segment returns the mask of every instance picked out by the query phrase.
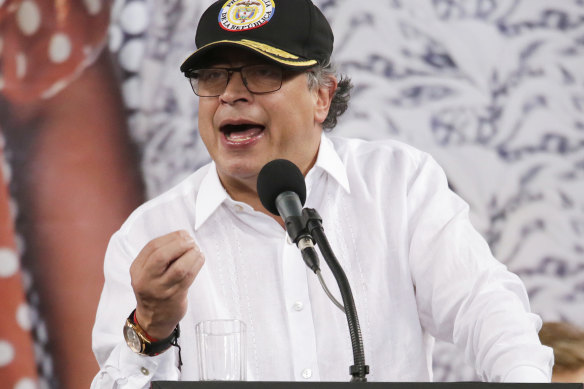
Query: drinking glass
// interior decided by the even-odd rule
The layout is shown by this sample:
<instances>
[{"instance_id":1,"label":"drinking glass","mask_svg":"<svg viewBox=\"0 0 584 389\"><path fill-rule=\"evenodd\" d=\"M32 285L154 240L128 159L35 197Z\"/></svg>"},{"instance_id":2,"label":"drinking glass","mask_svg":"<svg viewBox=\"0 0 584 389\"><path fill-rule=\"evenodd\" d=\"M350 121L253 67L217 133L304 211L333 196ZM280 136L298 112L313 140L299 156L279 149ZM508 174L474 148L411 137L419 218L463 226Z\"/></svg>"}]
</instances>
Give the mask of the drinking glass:
<instances>
[{"instance_id":1,"label":"drinking glass","mask_svg":"<svg viewBox=\"0 0 584 389\"><path fill-rule=\"evenodd\" d=\"M223 320L213 320L203 321L196 324L195 329L197 340L197 344L199 375L199 379L203 381L217 380L224 381L245 381L247 368L246 363L246 325L242 321L235 319L227 319Z\"/></svg>"}]
</instances>

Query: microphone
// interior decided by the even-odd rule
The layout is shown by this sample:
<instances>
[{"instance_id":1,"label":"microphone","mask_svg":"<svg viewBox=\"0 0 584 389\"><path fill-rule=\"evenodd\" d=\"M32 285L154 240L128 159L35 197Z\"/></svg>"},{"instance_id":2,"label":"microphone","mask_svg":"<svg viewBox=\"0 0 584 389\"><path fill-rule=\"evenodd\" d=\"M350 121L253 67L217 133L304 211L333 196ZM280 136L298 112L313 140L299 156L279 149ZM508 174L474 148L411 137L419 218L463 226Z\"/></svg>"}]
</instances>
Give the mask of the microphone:
<instances>
[{"instance_id":1,"label":"microphone","mask_svg":"<svg viewBox=\"0 0 584 389\"><path fill-rule=\"evenodd\" d=\"M274 215L280 215L284 221L288 235L301 251L302 257L307 266L318 276L328 296L336 303L336 299L329 292L321 277L318 261L318 257L314 245L313 236L316 241L323 256L337 281L343 300L344 305L336 304L346 314L352 345L355 365L350 366L351 382L367 382L366 376L369 372L369 366L365 364L365 357L361 333L355 304L347 277L335 256L322 227L322 220L315 209L302 208L306 199L306 187L303 175L296 165L285 159L276 159L266 164L261 170L258 176L257 187L258 195L263 206Z\"/></svg>"},{"instance_id":2,"label":"microphone","mask_svg":"<svg viewBox=\"0 0 584 389\"><path fill-rule=\"evenodd\" d=\"M303 219L302 208L306 199L306 188L304 177L298 167L293 163L284 159L276 159L266 164L261 170L258 176L257 187L258 195L263 206L274 215L281 216L284 221L288 235L301 251L302 257L308 267L315 273L319 270L318 258L311 235L306 228L306 223Z\"/></svg>"},{"instance_id":3,"label":"microphone","mask_svg":"<svg viewBox=\"0 0 584 389\"><path fill-rule=\"evenodd\" d=\"M258 176L257 189L260 200L265 208L272 213L285 219L286 216L300 215L302 207L306 199L306 187L303 175L297 166L290 161L283 159L276 159L266 164L261 170ZM279 214L278 205L286 215ZM288 193L280 199L278 199L279 195Z\"/></svg>"}]
</instances>

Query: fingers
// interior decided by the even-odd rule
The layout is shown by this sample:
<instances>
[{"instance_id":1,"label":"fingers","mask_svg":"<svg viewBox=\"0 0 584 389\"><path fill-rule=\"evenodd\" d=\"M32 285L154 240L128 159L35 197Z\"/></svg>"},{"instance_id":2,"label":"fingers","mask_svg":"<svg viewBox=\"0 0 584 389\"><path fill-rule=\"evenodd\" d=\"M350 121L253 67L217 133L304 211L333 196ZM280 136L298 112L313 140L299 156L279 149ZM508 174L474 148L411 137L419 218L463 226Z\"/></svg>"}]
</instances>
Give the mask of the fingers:
<instances>
[{"instance_id":1,"label":"fingers","mask_svg":"<svg viewBox=\"0 0 584 389\"><path fill-rule=\"evenodd\" d=\"M190 235L185 231L176 231L150 241L142 250L130 268L133 289L138 299L157 300L166 300L180 297L174 295L184 295L194 280L204 263L204 256Z\"/></svg>"},{"instance_id":2,"label":"fingers","mask_svg":"<svg viewBox=\"0 0 584 389\"><path fill-rule=\"evenodd\" d=\"M176 231L152 240L144 247L130 267L131 283L137 302L136 314L140 323L147 332L155 337L169 333L183 316L186 311L188 290L204 263L204 256L190 235L185 231Z\"/></svg>"},{"instance_id":3,"label":"fingers","mask_svg":"<svg viewBox=\"0 0 584 389\"><path fill-rule=\"evenodd\" d=\"M187 251L173 262L169 266L161 278L162 285L169 288L175 286L180 289L187 289L192 283L202 267L204 263L204 257L199 248L196 245L195 247Z\"/></svg>"},{"instance_id":4,"label":"fingers","mask_svg":"<svg viewBox=\"0 0 584 389\"><path fill-rule=\"evenodd\" d=\"M188 251L197 248L193 238L186 231L180 230L164 235L149 242L142 250L134 262L133 266L141 268L145 272L153 276L160 276L164 274L172 263L183 255Z\"/></svg>"}]
</instances>

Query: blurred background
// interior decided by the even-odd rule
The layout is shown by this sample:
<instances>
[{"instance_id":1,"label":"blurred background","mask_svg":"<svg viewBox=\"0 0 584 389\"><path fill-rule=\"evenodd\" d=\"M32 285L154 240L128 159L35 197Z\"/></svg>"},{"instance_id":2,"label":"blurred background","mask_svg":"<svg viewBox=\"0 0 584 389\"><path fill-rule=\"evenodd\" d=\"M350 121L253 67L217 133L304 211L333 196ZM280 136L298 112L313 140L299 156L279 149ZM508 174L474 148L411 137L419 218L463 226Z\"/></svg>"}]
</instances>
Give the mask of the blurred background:
<instances>
[{"instance_id":1,"label":"blurred background","mask_svg":"<svg viewBox=\"0 0 584 389\"><path fill-rule=\"evenodd\" d=\"M86 388L99 369L91 351L91 330L103 281L102 262L108 239L136 206L168 189L210 159L197 132L197 100L178 67L193 49L197 21L211 0L0 0L0 381L5 388ZM527 286L533 310L547 321L564 321L584 327L584 0L314 0L332 24L335 35L334 61L355 83L351 104L333 134L371 139L394 138L431 153L447 172L451 187L470 204L472 222L489 243L496 257L520 276ZM437 381L474 380L474 369L454 347L437 342L433 372Z\"/></svg>"}]
</instances>

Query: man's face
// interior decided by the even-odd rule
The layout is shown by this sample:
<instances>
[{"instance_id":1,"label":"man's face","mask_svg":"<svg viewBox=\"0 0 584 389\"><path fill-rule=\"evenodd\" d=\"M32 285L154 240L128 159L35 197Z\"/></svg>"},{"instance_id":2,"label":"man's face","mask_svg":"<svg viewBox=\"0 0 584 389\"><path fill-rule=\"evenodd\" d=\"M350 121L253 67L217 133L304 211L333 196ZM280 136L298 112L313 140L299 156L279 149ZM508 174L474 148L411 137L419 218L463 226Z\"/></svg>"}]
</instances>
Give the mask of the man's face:
<instances>
[{"instance_id":1,"label":"man's face","mask_svg":"<svg viewBox=\"0 0 584 389\"><path fill-rule=\"evenodd\" d=\"M281 88L277 91L265 94L254 94L248 91L242 80L240 73L234 71L224 93L217 97L199 97L199 128L200 134L212 158L216 163L219 176L223 184L231 195L236 198L239 190L254 191L258 173L265 164L273 159L282 158L293 161L305 174L316 160L322 130L320 125L326 117L332 93L319 89L309 90L307 83L307 75L303 72L285 72ZM266 63L261 58L236 49L226 49L221 52L221 56L215 54L207 67L236 67L253 64Z\"/></svg>"}]
</instances>

